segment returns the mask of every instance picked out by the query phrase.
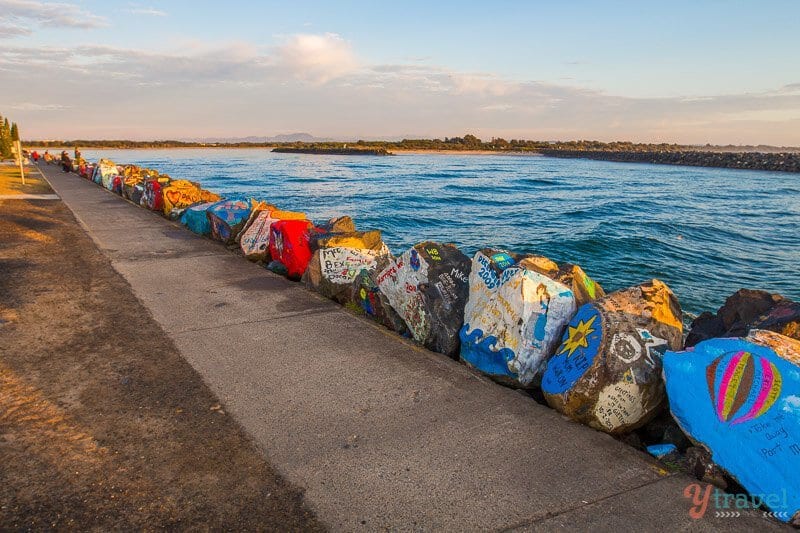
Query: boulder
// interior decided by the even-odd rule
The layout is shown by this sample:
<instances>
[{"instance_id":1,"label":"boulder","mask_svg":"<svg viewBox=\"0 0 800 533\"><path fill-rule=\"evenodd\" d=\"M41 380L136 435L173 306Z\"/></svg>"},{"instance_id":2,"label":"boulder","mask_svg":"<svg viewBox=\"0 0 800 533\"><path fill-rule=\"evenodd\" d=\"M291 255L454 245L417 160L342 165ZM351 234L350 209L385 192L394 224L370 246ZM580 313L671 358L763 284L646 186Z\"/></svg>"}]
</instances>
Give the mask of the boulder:
<instances>
[{"instance_id":1,"label":"boulder","mask_svg":"<svg viewBox=\"0 0 800 533\"><path fill-rule=\"evenodd\" d=\"M280 220L271 224L270 231L270 242L269 247L270 255L274 262L280 262L286 270L286 275L291 279L299 280L305 271L312 255L309 245L309 237L314 225L308 220Z\"/></svg>"},{"instance_id":2,"label":"boulder","mask_svg":"<svg viewBox=\"0 0 800 533\"><path fill-rule=\"evenodd\" d=\"M144 186L144 182L138 182L132 188L130 200L134 203L138 205L143 205L142 200L144 196L145 187Z\"/></svg>"},{"instance_id":3,"label":"boulder","mask_svg":"<svg viewBox=\"0 0 800 533\"><path fill-rule=\"evenodd\" d=\"M211 202L193 205L189 207L182 213L180 222L193 232L200 235L210 235L211 231L211 226L208 218L206 212L210 207L214 206L217 202Z\"/></svg>"},{"instance_id":4,"label":"boulder","mask_svg":"<svg viewBox=\"0 0 800 533\"><path fill-rule=\"evenodd\" d=\"M715 314L704 312L692 322L685 346L691 347L704 340L720 337L736 337L745 336L752 329L767 329L800 340L800 303L794 302L779 295L760 290L740 289L728 298Z\"/></svg>"},{"instance_id":5,"label":"boulder","mask_svg":"<svg viewBox=\"0 0 800 533\"><path fill-rule=\"evenodd\" d=\"M323 235L327 234L342 233L351 233L356 231L355 223L350 216L341 216L329 219L327 222L317 226L318 232Z\"/></svg>"},{"instance_id":6,"label":"boulder","mask_svg":"<svg viewBox=\"0 0 800 533\"><path fill-rule=\"evenodd\" d=\"M122 196L123 192L123 179L121 175L117 175L112 178L111 191Z\"/></svg>"},{"instance_id":7,"label":"boulder","mask_svg":"<svg viewBox=\"0 0 800 533\"><path fill-rule=\"evenodd\" d=\"M464 324L460 332L460 356L462 361L500 382L517 387L529 387L540 380L540 373L546 361L560 342L565 327L580 306L604 294L603 290L578 267L570 264L560 266L549 259L541 256L516 254L487 248L479 251L473 257L469 282L469 298L465 307Z\"/></svg>"},{"instance_id":8,"label":"boulder","mask_svg":"<svg viewBox=\"0 0 800 533\"><path fill-rule=\"evenodd\" d=\"M391 254L384 256L376 257L376 266L374 270L362 270L358 273L351 286L350 300L368 317L393 331L406 335L408 330L403 320L392 307L387 297L381 292L377 281L380 273L384 271L390 264L394 264L395 259Z\"/></svg>"},{"instance_id":9,"label":"boulder","mask_svg":"<svg viewBox=\"0 0 800 533\"><path fill-rule=\"evenodd\" d=\"M273 209L258 211L255 216L251 215L248 227L241 232L240 237L240 248L245 258L252 261L266 261L270 259L269 248L270 229L272 224L280 220L306 220L305 214L301 213Z\"/></svg>"},{"instance_id":10,"label":"boulder","mask_svg":"<svg viewBox=\"0 0 800 533\"><path fill-rule=\"evenodd\" d=\"M661 378L662 354L666 349L680 349L682 342L681 310L678 301L666 284L657 279L640 285L614 292L581 307L570 322L562 338L562 342L548 362L542 380L542 390L548 405L575 420L611 434L623 434L640 427L657 414L664 398L664 386Z\"/></svg>"},{"instance_id":11,"label":"boulder","mask_svg":"<svg viewBox=\"0 0 800 533\"><path fill-rule=\"evenodd\" d=\"M370 273L376 269L378 258L390 255L389 250L383 242L379 230L363 232L349 232L317 237L316 242L317 248L314 252L302 279L306 286L343 305L354 304L352 297L352 285L358 275L363 271Z\"/></svg>"},{"instance_id":12,"label":"boulder","mask_svg":"<svg viewBox=\"0 0 800 533\"><path fill-rule=\"evenodd\" d=\"M128 199L138 204L141 198L140 194L134 201L134 190L136 186L143 183L142 178L138 176L127 176L123 178L122 189L123 187L123 196ZM143 193L143 184L141 190Z\"/></svg>"},{"instance_id":13,"label":"boulder","mask_svg":"<svg viewBox=\"0 0 800 533\"><path fill-rule=\"evenodd\" d=\"M251 209L251 203L244 200L225 200L213 204L206 211L211 231L211 238L221 241L225 244L232 244L236 236L244 225L249 217Z\"/></svg>"},{"instance_id":14,"label":"boulder","mask_svg":"<svg viewBox=\"0 0 800 533\"><path fill-rule=\"evenodd\" d=\"M258 201L254 199L250 200L251 207L250 214L235 236L234 241L236 244L240 244L241 237L254 221L259 214L263 212L269 212L277 209L275 205L270 204L265 201Z\"/></svg>"},{"instance_id":15,"label":"boulder","mask_svg":"<svg viewBox=\"0 0 800 533\"><path fill-rule=\"evenodd\" d=\"M185 209L191 205L199 203L216 202L222 199L217 195L203 190L199 184L186 180L172 180L166 186L162 187L163 202L163 211L165 216L169 216L173 209Z\"/></svg>"},{"instance_id":16,"label":"boulder","mask_svg":"<svg viewBox=\"0 0 800 533\"><path fill-rule=\"evenodd\" d=\"M702 341L689 351L679 352L668 351L664 357L664 373L670 410L675 419L690 438L708 451L712 462L720 467L753 496L757 496L780 520L787 521L800 512L800 382L800 342L772 331L754 330L745 338L719 338Z\"/></svg>"},{"instance_id":17,"label":"boulder","mask_svg":"<svg viewBox=\"0 0 800 533\"><path fill-rule=\"evenodd\" d=\"M113 162L107 159L100 159L98 163L95 166L92 180L96 183L110 190L113 177L119 174L117 167Z\"/></svg>"},{"instance_id":18,"label":"boulder","mask_svg":"<svg viewBox=\"0 0 800 533\"><path fill-rule=\"evenodd\" d=\"M166 175L159 175L161 176L147 178L144 182L144 193L141 200L141 204L148 209L155 211L163 211L163 198L162 189L168 185L170 181L169 177Z\"/></svg>"},{"instance_id":19,"label":"boulder","mask_svg":"<svg viewBox=\"0 0 800 533\"><path fill-rule=\"evenodd\" d=\"M407 251L388 265L377 277L379 290L385 295L392 307L404 321L414 339L432 350L456 358L459 351L459 331L463 325L464 309L469 292L470 259L454 245L423 241Z\"/></svg>"}]
</instances>

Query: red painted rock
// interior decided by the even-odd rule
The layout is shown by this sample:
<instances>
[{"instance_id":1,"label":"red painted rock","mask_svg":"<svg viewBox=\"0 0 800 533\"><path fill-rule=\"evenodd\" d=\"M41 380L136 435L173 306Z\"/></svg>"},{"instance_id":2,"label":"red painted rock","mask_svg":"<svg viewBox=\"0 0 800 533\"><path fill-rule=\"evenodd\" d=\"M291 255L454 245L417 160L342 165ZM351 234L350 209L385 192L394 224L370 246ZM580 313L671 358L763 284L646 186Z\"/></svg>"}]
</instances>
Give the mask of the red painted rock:
<instances>
[{"instance_id":1,"label":"red painted rock","mask_svg":"<svg viewBox=\"0 0 800 533\"><path fill-rule=\"evenodd\" d=\"M272 224L270 228L270 242L269 247L271 258L275 261L280 262L286 270L286 275L291 279L299 280L305 271L312 256L309 244L309 238L314 226L309 220L281 220Z\"/></svg>"}]
</instances>

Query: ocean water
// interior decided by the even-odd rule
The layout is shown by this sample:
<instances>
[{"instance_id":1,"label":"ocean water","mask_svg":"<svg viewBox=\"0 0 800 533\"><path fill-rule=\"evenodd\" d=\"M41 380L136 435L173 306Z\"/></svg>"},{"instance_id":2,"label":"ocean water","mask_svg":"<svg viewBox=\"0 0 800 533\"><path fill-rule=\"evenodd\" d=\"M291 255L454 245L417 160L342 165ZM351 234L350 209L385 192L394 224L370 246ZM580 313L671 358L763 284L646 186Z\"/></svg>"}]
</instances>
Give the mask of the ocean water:
<instances>
[{"instance_id":1,"label":"ocean water","mask_svg":"<svg viewBox=\"0 0 800 533\"><path fill-rule=\"evenodd\" d=\"M742 287L763 289L800 299L800 174L622 163L530 156L413 154L381 157L274 154L265 149L171 149L167 150L84 150L84 157L93 160L106 156L119 164L131 163L154 168L173 177L201 182L204 187L225 195L246 195L264 199L285 209L304 211L316 222L340 215L351 215L360 229L380 229L388 246L397 253L422 240L453 242L469 255L484 245L537 254L580 265L609 292L653 278L662 279L673 289L689 316L718 308L729 294Z\"/></svg>"}]
</instances>

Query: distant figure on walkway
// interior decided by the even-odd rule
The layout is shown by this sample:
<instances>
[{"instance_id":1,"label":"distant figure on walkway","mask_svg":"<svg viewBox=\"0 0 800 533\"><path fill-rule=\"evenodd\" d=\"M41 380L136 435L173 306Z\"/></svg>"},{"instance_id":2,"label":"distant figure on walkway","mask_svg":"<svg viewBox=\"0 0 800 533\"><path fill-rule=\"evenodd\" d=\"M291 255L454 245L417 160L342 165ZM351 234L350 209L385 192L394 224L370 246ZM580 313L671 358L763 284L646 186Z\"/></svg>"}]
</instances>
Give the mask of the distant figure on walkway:
<instances>
[{"instance_id":1,"label":"distant figure on walkway","mask_svg":"<svg viewBox=\"0 0 800 533\"><path fill-rule=\"evenodd\" d=\"M52 162L53 158L51 154L50 155L48 150L46 150L43 156L44 162L48 164L49 164Z\"/></svg>"},{"instance_id":2,"label":"distant figure on walkway","mask_svg":"<svg viewBox=\"0 0 800 533\"><path fill-rule=\"evenodd\" d=\"M66 150L64 150L61 155L61 159L62 169L63 172L70 172L72 168L72 162Z\"/></svg>"},{"instance_id":3,"label":"distant figure on walkway","mask_svg":"<svg viewBox=\"0 0 800 533\"><path fill-rule=\"evenodd\" d=\"M76 146L74 150L74 159L77 165L81 165L81 153L78 146Z\"/></svg>"},{"instance_id":4,"label":"distant figure on walkway","mask_svg":"<svg viewBox=\"0 0 800 533\"><path fill-rule=\"evenodd\" d=\"M35 164L37 164L39 160L39 155L38 151L34 150L31 155L31 158Z\"/></svg>"}]
</instances>

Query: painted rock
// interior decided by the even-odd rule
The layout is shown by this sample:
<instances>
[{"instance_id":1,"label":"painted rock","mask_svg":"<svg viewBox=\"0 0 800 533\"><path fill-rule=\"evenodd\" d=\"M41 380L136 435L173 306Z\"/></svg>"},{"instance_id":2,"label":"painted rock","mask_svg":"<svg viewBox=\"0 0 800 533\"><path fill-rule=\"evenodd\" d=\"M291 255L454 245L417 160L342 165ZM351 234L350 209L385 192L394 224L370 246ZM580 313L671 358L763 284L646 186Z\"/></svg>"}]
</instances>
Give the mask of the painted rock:
<instances>
[{"instance_id":1,"label":"painted rock","mask_svg":"<svg viewBox=\"0 0 800 533\"><path fill-rule=\"evenodd\" d=\"M373 271L362 270L357 275L351 286L350 301L354 302L366 316L393 331L406 335L408 331L404 321L393 309L387 297L381 292L377 281L380 273L384 271L390 264L394 264L395 258L390 255L376 257L376 267Z\"/></svg>"},{"instance_id":2,"label":"painted rock","mask_svg":"<svg viewBox=\"0 0 800 533\"><path fill-rule=\"evenodd\" d=\"M134 189L137 184L142 184L142 178L135 176L129 176L123 178L123 196L129 200L133 201L138 204L140 197L140 195L136 201L133 200L134 193ZM142 190L143 192L143 185Z\"/></svg>"},{"instance_id":3,"label":"painted rock","mask_svg":"<svg viewBox=\"0 0 800 533\"><path fill-rule=\"evenodd\" d=\"M469 282L469 298L465 308L464 324L460 332L460 356L462 361L501 382L517 387L529 387L537 380L545 362L560 342L565 327L579 306L605 294L602 289L576 265L559 265L547 258L533 255L520 255L498 250L483 249L473 257Z\"/></svg>"},{"instance_id":4,"label":"painted rock","mask_svg":"<svg viewBox=\"0 0 800 533\"><path fill-rule=\"evenodd\" d=\"M351 287L357 276L365 269L369 274L377 268L377 262L380 257L389 255L389 251L381 238L381 231L376 230L365 232L351 232L319 237L316 240L316 249L303 276L303 280L307 287L315 290L324 296L332 299L343 305L353 303Z\"/></svg>"},{"instance_id":5,"label":"painted rock","mask_svg":"<svg viewBox=\"0 0 800 533\"><path fill-rule=\"evenodd\" d=\"M251 220L248 226L241 232L239 240L240 248L245 258L252 261L266 261L270 259L269 248L270 229L272 224L280 220L306 220L305 213L299 213L274 209L272 210L263 210L251 215Z\"/></svg>"},{"instance_id":6,"label":"painted rock","mask_svg":"<svg viewBox=\"0 0 800 533\"><path fill-rule=\"evenodd\" d=\"M658 413L664 397L664 389L661 375L663 350L680 349L682 342L682 328L680 307L676 298L668 287L658 279L643 284L612 293L581 307L570 322L555 353L548 361L541 384L546 400L550 406L575 420L608 433L620 434L638 428Z\"/></svg>"},{"instance_id":7,"label":"painted rock","mask_svg":"<svg viewBox=\"0 0 800 533\"><path fill-rule=\"evenodd\" d=\"M687 352L667 352L664 358L664 375L670 408L674 417L687 434L711 453L713 462L733 477L754 497L758 497L779 519L786 521L800 517L800 387L800 342L770 331L753 330L747 338L725 338L705 340Z\"/></svg>"},{"instance_id":8,"label":"painted rock","mask_svg":"<svg viewBox=\"0 0 800 533\"><path fill-rule=\"evenodd\" d=\"M112 178L111 191L122 196L123 192L123 179L121 175L117 175Z\"/></svg>"},{"instance_id":9,"label":"painted rock","mask_svg":"<svg viewBox=\"0 0 800 533\"><path fill-rule=\"evenodd\" d=\"M330 219L326 222L317 226L317 229L320 234L351 233L357 231L354 222L350 216L341 216L339 217L335 217Z\"/></svg>"},{"instance_id":10,"label":"painted rock","mask_svg":"<svg viewBox=\"0 0 800 533\"><path fill-rule=\"evenodd\" d=\"M167 217L173 209L185 209L194 204L206 202L218 202L221 198L217 195L204 190L196 183L186 180L174 180L162 188L162 194L163 212Z\"/></svg>"},{"instance_id":11,"label":"painted rock","mask_svg":"<svg viewBox=\"0 0 800 533\"><path fill-rule=\"evenodd\" d=\"M113 177L119 174L117 167L113 162L107 159L102 159L95 165L94 172L92 179L95 183L101 185L110 190L111 184Z\"/></svg>"},{"instance_id":12,"label":"painted rock","mask_svg":"<svg viewBox=\"0 0 800 533\"><path fill-rule=\"evenodd\" d=\"M215 204L214 202L192 205L184 211L181 217L180 222L193 232L200 235L209 235L211 231L211 227L207 216L206 211Z\"/></svg>"},{"instance_id":13,"label":"painted rock","mask_svg":"<svg viewBox=\"0 0 800 533\"><path fill-rule=\"evenodd\" d=\"M249 216L251 208L250 202L243 200L226 200L214 204L205 211L210 225L212 239L221 241L226 244L233 243L236 235L241 229L246 222Z\"/></svg>"},{"instance_id":14,"label":"painted rock","mask_svg":"<svg viewBox=\"0 0 800 533\"><path fill-rule=\"evenodd\" d=\"M270 212L277 209L277 207L264 201L258 201L254 199L250 199L250 213L246 221L239 229L234 238L234 243L241 244L241 239L245 233L255 221L262 212Z\"/></svg>"},{"instance_id":15,"label":"painted rock","mask_svg":"<svg viewBox=\"0 0 800 533\"><path fill-rule=\"evenodd\" d=\"M132 203L142 206L142 199L144 195L144 182L139 182L134 185L131 191L130 199Z\"/></svg>"},{"instance_id":16,"label":"painted rock","mask_svg":"<svg viewBox=\"0 0 800 533\"><path fill-rule=\"evenodd\" d=\"M271 257L274 261L280 262L286 270L287 276L291 279L299 280L305 271L311 258L311 251L309 245L309 236L313 229L313 224L307 220L281 220L271 224L269 248Z\"/></svg>"},{"instance_id":17,"label":"painted rock","mask_svg":"<svg viewBox=\"0 0 800 533\"><path fill-rule=\"evenodd\" d=\"M741 289L728 297L716 313L704 312L693 321L685 344L688 348L706 339L721 337L745 337L751 329L768 329L800 340L800 303L794 302L780 295L759 290Z\"/></svg>"},{"instance_id":18,"label":"painted rock","mask_svg":"<svg viewBox=\"0 0 800 533\"><path fill-rule=\"evenodd\" d=\"M157 177L149 178L144 181L144 193L141 201L142 205L148 209L155 211L163 211L163 200L162 189L168 185L170 180L167 176L159 176Z\"/></svg>"},{"instance_id":19,"label":"painted rock","mask_svg":"<svg viewBox=\"0 0 800 533\"><path fill-rule=\"evenodd\" d=\"M458 356L459 346L459 332L463 324L464 309L469 292L470 259L452 244L442 244L431 242L422 242L407 251L385 268L377 277L379 290L385 295L394 310L402 317L414 339L434 351L442 353L454 358Z\"/></svg>"}]
</instances>

